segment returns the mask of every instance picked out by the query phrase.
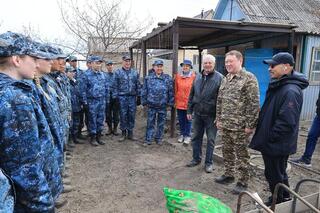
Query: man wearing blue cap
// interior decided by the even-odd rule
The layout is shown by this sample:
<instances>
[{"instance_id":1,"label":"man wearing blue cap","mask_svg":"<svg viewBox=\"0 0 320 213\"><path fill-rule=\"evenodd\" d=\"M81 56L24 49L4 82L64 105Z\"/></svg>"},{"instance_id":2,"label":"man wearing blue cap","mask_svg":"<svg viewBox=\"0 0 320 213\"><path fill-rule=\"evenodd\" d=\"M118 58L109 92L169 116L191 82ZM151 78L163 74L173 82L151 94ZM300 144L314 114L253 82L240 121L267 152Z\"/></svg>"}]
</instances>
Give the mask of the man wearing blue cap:
<instances>
[{"instance_id":1,"label":"man wearing blue cap","mask_svg":"<svg viewBox=\"0 0 320 213\"><path fill-rule=\"evenodd\" d=\"M108 100L108 88L109 86L107 81L106 76L101 70L101 66L103 61L102 57L94 55L90 57L92 68L83 74L82 80L81 85L82 83L81 94L82 98L82 102L85 108L88 112L88 128L90 136L90 141L91 145L96 146L106 144L101 139L104 124L105 112L106 100Z\"/></svg>"},{"instance_id":2,"label":"man wearing blue cap","mask_svg":"<svg viewBox=\"0 0 320 213\"><path fill-rule=\"evenodd\" d=\"M150 74L145 78L141 95L142 105L148 107L148 116L146 134L145 141L144 145L151 145L153 138L158 145L162 145L163 133L167 112L167 106L173 107L174 102L173 79L167 74L163 74L163 61L158 59L155 63L155 72ZM155 123L157 123L157 128L155 128Z\"/></svg>"},{"instance_id":3,"label":"man wearing blue cap","mask_svg":"<svg viewBox=\"0 0 320 213\"><path fill-rule=\"evenodd\" d=\"M112 97L118 99L120 104L120 128L122 132L122 136L119 141L120 142L125 141L126 137L131 140L135 140L133 136L133 130L135 121L135 117L137 101L137 97L141 97L140 96L141 85L139 79L139 75L136 70L131 68L131 60L130 56L126 55L122 57L123 62L122 63L122 68L115 71L114 76L112 90L113 88L113 92Z\"/></svg>"},{"instance_id":4,"label":"man wearing blue cap","mask_svg":"<svg viewBox=\"0 0 320 213\"><path fill-rule=\"evenodd\" d=\"M113 61L110 60L106 62L106 64L107 72L106 72L108 83L109 81L109 101L107 101L106 110L106 122L108 126L108 132L105 134L109 135L112 134L116 136L120 134L118 132L119 116L119 112L120 108L118 99L112 97L112 91L111 87L113 80L114 73L113 72Z\"/></svg>"},{"instance_id":5,"label":"man wearing blue cap","mask_svg":"<svg viewBox=\"0 0 320 213\"><path fill-rule=\"evenodd\" d=\"M70 65L70 71L66 70L66 73L69 79L70 83L71 102L72 106L72 124L70 128L71 137L73 141L76 144L80 144L84 142L78 140L78 137L81 138L81 132L82 128L80 124L81 122L81 116L83 116L83 108L81 102L80 82L81 76L83 73L83 71L77 67L77 59L76 57L72 55L68 57L67 61Z\"/></svg>"},{"instance_id":6,"label":"man wearing blue cap","mask_svg":"<svg viewBox=\"0 0 320 213\"><path fill-rule=\"evenodd\" d=\"M64 122L65 134L65 141L68 149L71 151L70 147L74 147L74 146L73 142L72 145L69 140L69 130L71 125L72 119L72 110L71 99L70 82L65 72L66 62L65 60L67 57L62 51L60 48L51 47L48 51L56 57L53 59L53 63L52 65L50 74L48 74L51 78L56 84L60 91L58 91L59 95L61 99L60 110L62 114Z\"/></svg>"},{"instance_id":7,"label":"man wearing blue cap","mask_svg":"<svg viewBox=\"0 0 320 213\"><path fill-rule=\"evenodd\" d=\"M154 61L152 65L152 68L148 70L148 75L149 75L155 72L156 67L155 62L157 61Z\"/></svg>"},{"instance_id":8,"label":"man wearing blue cap","mask_svg":"<svg viewBox=\"0 0 320 213\"><path fill-rule=\"evenodd\" d=\"M30 85L22 80L27 79L33 79L35 74L37 65L35 58L38 54L35 50L33 42L25 36L16 33L8 32L0 35L0 109L0 126L6 128L0 128L0 168L4 170L9 177L13 181L16 193L16 200L14 212L54 212L54 196L52 183L61 177L52 172L58 169L58 163L52 158L54 150L53 139L46 119L38 101L39 99L34 92Z\"/></svg>"},{"instance_id":9,"label":"man wearing blue cap","mask_svg":"<svg viewBox=\"0 0 320 213\"><path fill-rule=\"evenodd\" d=\"M275 187L279 182L289 186L288 176L286 172L288 156L296 152L297 148L297 142L299 127L299 120L303 102L303 95L302 90L306 88L309 84L306 78L303 74L297 72L293 70L294 63L294 59L292 55L286 52L282 52L275 55L271 59L262 61L269 66L269 70L271 77L265 100L259 115L258 123L256 130L249 147L262 153L265 166L265 177L269 184L270 194L274 193ZM285 190L280 189L277 198L276 203L280 203L290 199L290 194ZM272 195L271 195L265 205L271 205L272 201Z\"/></svg>"},{"instance_id":10,"label":"man wearing blue cap","mask_svg":"<svg viewBox=\"0 0 320 213\"><path fill-rule=\"evenodd\" d=\"M55 57L54 55L50 54L47 50L46 46L38 43L36 43L36 47L38 55L36 57L36 61L38 65L35 76L31 85L33 86L39 98L39 102L49 125L50 131L52 135L53 139L54 148L54 155L49 156L57 160L59 166L54 172L56 173L55 176L60 176L64 168L64 156L63 149L65 142L63 124L64 126L64 122L61 115L58 102L59 102L58 94L56 92L56 88L55 83L45 75L51 72L52 61ZM66 200L57 199L61 193L63 189L61 179L55 181L53 186L52 192L55 196L53 197L55 201L55 206L58 208L66 204ZM64 188L64 192L71 191L71 188L68 186Z\"/></svg>"}]
</instances>

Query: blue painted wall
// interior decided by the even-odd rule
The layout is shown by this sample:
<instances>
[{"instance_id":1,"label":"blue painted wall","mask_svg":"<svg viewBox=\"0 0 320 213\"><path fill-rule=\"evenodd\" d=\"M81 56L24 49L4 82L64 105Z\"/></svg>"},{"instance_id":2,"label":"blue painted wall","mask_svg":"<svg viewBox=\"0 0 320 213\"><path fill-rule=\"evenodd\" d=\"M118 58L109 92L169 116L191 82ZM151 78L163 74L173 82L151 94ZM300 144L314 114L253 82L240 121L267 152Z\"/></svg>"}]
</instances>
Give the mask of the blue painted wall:
<instances>
[{"instance_id":1,"label":"blue painted wall","mask_svg":"<svg viewBox=\"0 0 320 213\"><path fill-rule=\"evenodd\" d=\"M253 73L257 78L259 84L260 96L260 105L261 107L264 102L266 93L270 79L270 77L268 69L268 65L264 64L263 60L272 58L272 57L274 53L274 49L268 49L264 48L266 49L247 49L244 54L245 59L244 63L244 67L249 71Z\"/></svg>"}]
</instances>

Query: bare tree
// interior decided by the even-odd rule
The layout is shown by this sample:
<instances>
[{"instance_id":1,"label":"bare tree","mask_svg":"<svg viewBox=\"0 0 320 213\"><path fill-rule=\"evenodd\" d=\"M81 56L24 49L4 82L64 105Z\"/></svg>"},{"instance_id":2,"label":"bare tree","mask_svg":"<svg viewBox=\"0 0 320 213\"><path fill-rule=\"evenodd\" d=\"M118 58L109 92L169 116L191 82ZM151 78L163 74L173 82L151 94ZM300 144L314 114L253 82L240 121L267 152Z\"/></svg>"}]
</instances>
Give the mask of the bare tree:
<instances>
[{"instance_id":1,"label":"bare tree","mask_svg":"<svg viewBox=\"0 0 320 213\"><path fill-rule=\"evenodd\" d=\"M121 1L116 1L112 2L105 0L95 0L83 2L76 0L72 0L66 1L60 0L59 5L62 19L68 31L74 35L77 41L77 52L80 52L88 54L100 54L104 56L106 52L110 53L115 52L120 48L121 48L133 39L140 37L143 32L151 25L153 19L147 18L140 22L132 18L131 15L130 10L126 11L121 11Z\"/></svg>"}]
</instances>

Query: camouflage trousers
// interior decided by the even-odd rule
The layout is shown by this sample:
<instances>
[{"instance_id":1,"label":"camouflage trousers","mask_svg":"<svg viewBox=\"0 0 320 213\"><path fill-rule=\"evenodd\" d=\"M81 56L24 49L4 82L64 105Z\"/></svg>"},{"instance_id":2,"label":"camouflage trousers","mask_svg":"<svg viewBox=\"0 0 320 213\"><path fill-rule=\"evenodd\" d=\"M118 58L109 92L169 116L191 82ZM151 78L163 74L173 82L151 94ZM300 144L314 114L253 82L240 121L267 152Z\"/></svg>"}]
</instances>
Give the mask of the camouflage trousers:
<instances>
[{"instance_id":1,"label":"camouflage trousers","mask_svg":"<svg viewBox=\"0 0 320 213\"><path fill-rule=\"evenodd\" d=\"M154 137L156 141L158 141L162 140L163 137L164 127L166 119L166 115L167 113L166 108L148 108L147 128L146 133L146 141L149 142L151 142ZM157 124L157 129L156 126L156 122ZM157 132L156 133L156 134L153 133Z\"/></svg>"},{"instance_id":2,"label":"camouflage trousers","mask_svg":"<svg viewBox=\"0 0 320 213\"><path fill-rule=\"evenodd\" d=\"M223 129L221 134L221 138L223 143L222 150L223 154L225 171L225 175L235 177L235 168L236 166L240 176L238 181L246 185L249 179L249 173L248 169L249 165L249 160L250 156L248 150L248 136L244 131L232 131Z\"/></svg>"},{"instance_id":3,"label":"camouflage trousers","mask_svg":"<svg viewBox=\"0 0 320 213\"><path fill-rule=\"evenodd\" d=\"M51 154L48 153L46 157L46 160L44 160L43 171L47 181L48 185L51 190L51 194L54 201L57 199L62 192L63 190L63 184L61 174L60 166L58 160L55 155L57 153L53 153L55 152L54 150Z\"/></svg>"},{"instance_id":4,"label":"camouflage trousers","mask_svg":"<svg viewBox=\"0 0 320 213\"><path fill-rule=\"evenodd\" d=\"M88 129L90 134L94 135L102 132L104 126L105 110L105 106L106 106L104 98L96 98L98 99L91 98L93 99L88 99L89 112L88 113Z\"/></svg>"},{"instance_id":5,"label":"camouflage trousers","mask_svg":"<svg viewBox=\"0 0 320 213\"><path fill-rule=\"evenodd\" d=\"M77 136L77 135L82 128L81 127L81 113L83 112L72 112L72 124L70 130L71 135L73 136Z\"/></svg>"},{"instance_id":6,"label":"camouflage trousers","mask_svg":"<svg viewBox=\"0 0 320 213\"><path fill-rule=\"evenodd\" d=\"M136 96L119 96L120 110L120 128L123 132L123 130L127 130L132 131L134 127L135 122L136 106Z\"/></svg>"}]
</instances>

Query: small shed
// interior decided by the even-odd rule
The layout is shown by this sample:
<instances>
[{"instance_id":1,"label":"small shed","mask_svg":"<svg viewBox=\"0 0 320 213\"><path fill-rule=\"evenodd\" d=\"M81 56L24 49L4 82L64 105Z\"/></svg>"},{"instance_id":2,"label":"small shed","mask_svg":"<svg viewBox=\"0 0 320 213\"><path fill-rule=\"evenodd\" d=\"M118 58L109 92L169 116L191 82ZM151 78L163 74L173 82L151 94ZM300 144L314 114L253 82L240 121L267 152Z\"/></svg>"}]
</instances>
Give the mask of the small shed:
<instances>
[{"instance_id":1,"label":"small shed","mask_svg":"<svg viewBox=\"0 0 320 213\"><path fill-rule=\"evenodd\" d=\"M230 51L228 47L258 41L262 41L269 38L273 38L283 36L287 38L286 42L286 46L289 51L293 53L294 31L294 25L288 24L259 23L240 21L207 20L181 17L178 17L171 22L163 26L160 26L140 39L140 40L133 43L130 48L130 52L133 56L133 50L141 51L142 55L143 71L143 76L145 76L147 71L147 65L146 54L148 49L173 49L172 76L176 73L178 65L178 49L193 49L198 50L200 62L198 66L201 66L201 54L204 49L220 48L224 48L224 52ZM172 109L171 114L171 136L174 137L175 127L175 109Z\"/></svg>"}]
</instances>

